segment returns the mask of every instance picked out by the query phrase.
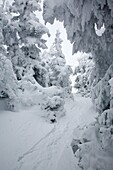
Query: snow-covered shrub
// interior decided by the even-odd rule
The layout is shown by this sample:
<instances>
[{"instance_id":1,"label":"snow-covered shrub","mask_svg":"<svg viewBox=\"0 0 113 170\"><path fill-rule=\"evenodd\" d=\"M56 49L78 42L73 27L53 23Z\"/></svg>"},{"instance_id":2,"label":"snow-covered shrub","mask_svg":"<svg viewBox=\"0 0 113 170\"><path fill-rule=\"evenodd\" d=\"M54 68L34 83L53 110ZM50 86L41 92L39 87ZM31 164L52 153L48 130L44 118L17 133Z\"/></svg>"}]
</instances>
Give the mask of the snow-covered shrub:
<instances>
[{"instance_id":1,"label":"snow-covered shrub","mask_svg":"<svg viewBox=\"0 0 113 170\"><path fill-rule=\"evenodd\" d=\"M27 106L27 107L35 105L41 105L41 108L45 111L43 116L47 118L48 119L50 119L50 114L52 117L53 113L55 116L57 113L58 117L62 117L60 116L63 115L64 112L63 111L64 108L63 107L64 104L62 103L64 102L63 95L64 95L62 89L58 87L54 86L48 87L44 87L39 84L33 77L34 73L33 69L29 67L29 70L22 79L22 80L19 81L20 93L19 98L20 96L21 101L21 105L25 107ZM29 75L26 75L27 74Z\"/></svg>"},{"instance_id":2,"label":"snow-covered shrub","mask_svg":"<svg viewBox=\"0 0 113 170\"><path fill-rule=\"evenodd\" d=\"M41 90L40 92L39 90L36 85L37 84L33 84L29 81L25 80L26 81L22 82L22 86L20 86L22 90L21 89L19 94L20 104L19 102L20 109L28 107L26 108L28 108L35 105L39 105L42 101L42 97L43 97Z\"/></svg>"},{"instance_id":3,"label":"snow-covered shrub","mask_svg":"<svg viewBox=\"0 0 113 170\"><path fill-rule=\"evenodd\" d=\"M19 89L20 89L19 93L19 97L21 101L20 105L25 107L28 106L32 106L38 104L39 101L37 99L41 92L43 88L34 78L35 77L33 77L35 73L32 67L32 65L28 67L27 70L22 78L18 83L19 83Z\"/></svg>"},{"instance_id":4,"label":"snow-covered shrub","mask_svg":"<svg viewBox=\"0 0 113 170\"><path fill-rule=\"evenodd\" d=\"M64 106L65 102L64 101L64 94L62 88L56 87L57 86L53 86L49 87L43 88L43 96L42 100L40 104L41 104L41 107L44 112L44 115L41 116L45 117L48 121L49 120L52 122L56 121L59 118L65 115L65 111Z\"/></svg>"},{"instance_id":5,"label":"snow-covered shrub","mask_svg":"<svg viewBox=\"0 0 113 170\"><path fill-rule=\"evenodd\" d=\"M59 118L65 115L64 103L65 103L63 98L62 98L59 96L54 96L52 97L46 96L45 95L44 100L42 104L42 107L41 107L45 112L46 110L44 117L45 117L52 122L54 122Z\"/></svg>"}]
</instances>

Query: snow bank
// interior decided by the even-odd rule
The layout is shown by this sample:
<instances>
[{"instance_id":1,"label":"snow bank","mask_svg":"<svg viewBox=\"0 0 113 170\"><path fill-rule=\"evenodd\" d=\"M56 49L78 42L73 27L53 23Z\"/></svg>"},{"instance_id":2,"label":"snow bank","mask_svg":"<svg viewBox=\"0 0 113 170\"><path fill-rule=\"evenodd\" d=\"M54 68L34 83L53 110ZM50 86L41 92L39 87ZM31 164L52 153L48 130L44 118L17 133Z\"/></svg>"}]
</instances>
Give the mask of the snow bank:
<instances>
[{"instance_id":1,"label":"snow bank","mask_svg":"<svg viewBox=\"0 0 113 170\"><path fill-rule=\"evenodd\" d=\"M24 77L25 78L21 80L19 86L20 84L20 90L19 97L18 97L20 102L18 104L18 108L22 109L24 107L30 107L36 105L40 105L41 109L44 110L43 114L41 116L45 117L47 120L51 120L56 121L56 118L59 118L65 115L64 105L63 90L62 88L54 86L48 87L43 87L38 83L36 81L32 76L32 73L30 77L30 74L28 78L28 76ZM16 105L17 107L17 104Z\"/></svg>"},{"instance_id":2,"label":"snow bank","mask_svg":"<svg viewBox=\"0 0 113 170\"><path fill-rule=\"evenodd\" d=\"M77 139L77 137L76 133L75 136L72 148L76 158L77 163L80 169L89 170L94 170L98 169L107 170L112 170L113 168L113 65L111 65L106 73L104 77L92 90L92 99L95 106L100 113L100 114L97 118L97 122L94 123L87 128L82 129L82 133Z\"/></svg>"}]
</instances>

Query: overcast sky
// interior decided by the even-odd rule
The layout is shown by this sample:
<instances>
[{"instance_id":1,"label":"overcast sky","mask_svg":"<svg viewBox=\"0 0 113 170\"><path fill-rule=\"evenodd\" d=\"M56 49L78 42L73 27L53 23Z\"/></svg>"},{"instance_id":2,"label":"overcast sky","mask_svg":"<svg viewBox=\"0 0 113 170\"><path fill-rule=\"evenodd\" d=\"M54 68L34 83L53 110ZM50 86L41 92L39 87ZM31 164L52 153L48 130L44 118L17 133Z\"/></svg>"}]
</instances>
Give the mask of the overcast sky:
<instances>
[{"instance_id":1,"label":"overcast sky","mask_svg":"<svg viewBox=\"0 0 113 170\"><path fill-rule=\"evenodd\" d=\"M56 31L58 28L61 33L61 37L63 41L62 46L62 50L66 58L67 64L74 65L76 64L76 59L79 54L80 56L79 52L77 55L72 56L72 46L68 40L67 39L66 31L65 30L62 23L61 23L57 21L54 21L56 22L52 25L48 23L46 25L50 32L51 36L49 39L46 35L45 37L47 40L47 44L48 48L51 46L54 40ZM37 15L40 20L40 23L41 21L44 25L43 17L42 19L42 15L41 13L37 13L39 14ZM9 2L11 2L14 0L9 0ZM0 0L0 4L2 1L3 0Z\"/></svg>"}]
</instances>

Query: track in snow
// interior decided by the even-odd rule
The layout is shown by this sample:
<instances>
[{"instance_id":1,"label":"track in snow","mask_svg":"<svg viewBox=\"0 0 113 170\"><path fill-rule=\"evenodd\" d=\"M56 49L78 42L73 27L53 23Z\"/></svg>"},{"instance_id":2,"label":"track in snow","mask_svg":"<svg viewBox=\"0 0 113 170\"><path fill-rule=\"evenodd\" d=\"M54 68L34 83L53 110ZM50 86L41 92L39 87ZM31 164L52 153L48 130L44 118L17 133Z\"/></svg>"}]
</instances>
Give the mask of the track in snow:
<instances>
[{"instance_id":1,"label":"track in snow","mask_svg":"<svg viewBox=\"0 0 113 170\"><path fill-rule=\"evenodd\" d=\"M37 106L28 110L24 110L18 113L12 112L0 112L0 170L65 170L74 170L77 168L72 168L71 163L72 165L72 158L73 154L69 155L72 150L65 149L69 148L72 140L73 132L76 127L83 127L94 121L94 117L96 117L96 114L92 106L90 99L81 97L75 94L75 102L67 98L65 106L66 111L66 115L57 122L58 123L52 124L47 123L43 118L39 117L42 113L39 106ZM66 162L70 161L68 165L68 169ZM67 156L64 155L67 154ZM65 166L62 165L65 164Z\"/></svg>"},{"instance_id":2,"label":"track in snow","mask_svg":"<svg viewBox=\"0 0 113 170\"><path fill-rule=\"evenodd\" d=\"M72 137L73 130L79 125L80 126L85 126L83 125L88 124L92 121L90 119L94 120L93 119L95 113L92 107L91 108L91 103L89 99L84 99L80 97L78 97L73 103L72 100L70 104L69 100L66 104L67 115L64 118L54 125L53 129L42 138L34 144L31 148L21 155L20 156L18 159L17 166L14 170L55 170L57 169L57 165L60 158L65 147L70 145ZM88 119L84 120L86 115L90 117L88 121Z\"/></svg>"}]
</instances>

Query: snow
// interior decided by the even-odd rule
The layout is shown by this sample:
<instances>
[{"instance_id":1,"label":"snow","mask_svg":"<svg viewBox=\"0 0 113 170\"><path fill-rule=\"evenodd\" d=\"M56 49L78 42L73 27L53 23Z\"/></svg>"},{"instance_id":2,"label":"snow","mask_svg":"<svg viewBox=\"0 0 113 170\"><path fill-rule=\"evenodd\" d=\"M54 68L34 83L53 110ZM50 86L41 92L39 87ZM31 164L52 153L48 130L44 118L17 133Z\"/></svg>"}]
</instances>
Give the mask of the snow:
<instances>
[{"instance_id":1,"label":"snow","mask_svg":"<svg viewBox=\"0 0 113 170\"><path fill-rule=\"evenodd\" d=\"M66 147L65 149L64 147L64 150L58 164L57 169L58 170L75 170L75 160L73 156L72 149L70 147Z\"/></svg>"},{"instance_id":2,"label":"snow","mask_svg":"<svg viewBox=\"0 0 113 170\"><path fill-rule=\"evenodd\" d=\"M54 6L58 6L58 7L64 3L64 0L56 0L58 1L54 0L48 0L48 2L51 8L54 8Z\"/></svg>"},{"instance_id":3,"label":"snow","mask_svg":"<svg viewBox=\"0 0 113 170\"><path fill-rule=\"evenodd\" d=\"M95 120L97 114L95 111L89 98L84 98L76 94L75 96L75 100L70 99L66 99L65 103L66 115L60 119L57 123L51 124L45 121L45 120L42 116L43 112L38 104L28 109L25 109L19 112L15 112L5 111L0 110L0 170L65 170L75 170L75 159L71 147L71 143L74 129L79 126L82 128L84 125L88 125Z\"/></svg>"}]
</instances>

